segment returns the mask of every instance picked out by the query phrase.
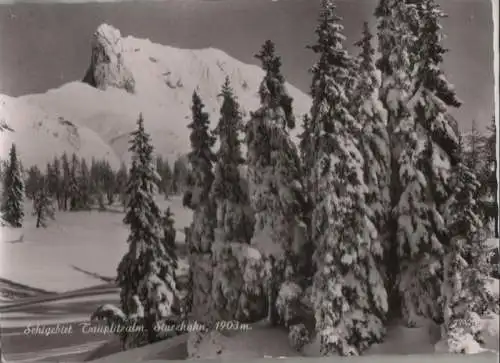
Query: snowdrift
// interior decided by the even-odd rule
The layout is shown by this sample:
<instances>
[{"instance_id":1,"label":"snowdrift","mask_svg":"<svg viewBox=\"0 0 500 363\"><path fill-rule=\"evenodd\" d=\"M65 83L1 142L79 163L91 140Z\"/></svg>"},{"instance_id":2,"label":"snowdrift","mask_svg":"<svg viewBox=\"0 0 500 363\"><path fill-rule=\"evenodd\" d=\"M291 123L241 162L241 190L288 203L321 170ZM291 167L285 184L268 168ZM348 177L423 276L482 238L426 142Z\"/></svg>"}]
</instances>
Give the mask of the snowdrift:
<instances>
[{"instance_id":1,"label":"snowdrift","mask_svg":"<svg viewBox=\"0 0 500 363\"><path fill-rule=\"evenodd\" d=\"M287 344L287 335L285 331L256 325L254 329L225 336L219 333L213 333L201 347L197 354L202 358L196 359L189 359L199 362L221 361L225 362L244 361L269 362L269 358L278 359L286 359L286 362L302 362L305 355L311 362L357 362L384 363L388 362L401 363L419 363L423 362L450 363L470 362L471 357L463 355L441 354L433 354L432 345L419 346L426 339L427 331L396 327L383 347L374 348L363 357L336 357L320 358L315 354L302 354L292 351ZM127 351L118 353L94 360L91 362L101 363L157 361L184 359L187 354L186 346L187 342L187 335L181 335L166 341ZM473 356L474 362L485 363L490 363L498 361L498 354L492 353L481 353ZM112 344L108 344L108 350Z\"/></svg>"}]
</instances>

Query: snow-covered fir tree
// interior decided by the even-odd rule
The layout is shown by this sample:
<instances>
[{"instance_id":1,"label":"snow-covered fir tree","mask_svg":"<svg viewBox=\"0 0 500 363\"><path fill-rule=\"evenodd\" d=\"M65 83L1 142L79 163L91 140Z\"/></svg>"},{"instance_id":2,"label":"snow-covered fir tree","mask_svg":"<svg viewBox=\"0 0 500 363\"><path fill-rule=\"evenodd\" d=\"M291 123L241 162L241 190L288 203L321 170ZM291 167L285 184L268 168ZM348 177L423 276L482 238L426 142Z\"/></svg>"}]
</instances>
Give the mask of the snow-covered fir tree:
<instances>
[{"instance_id":1,"label":"snow-covered fir tree","mask_svg":"<svg viewBox=\"0 0 500 363\"><path fill-rule=\"evenodd\" d=\"M356 70L357 78L353 93L352 112L362 128L359 147L363 157L364 181L368 190L365 196L367 222L373 225L377 232L367 235L372 253L380 272L385 275L385 265L390 247L387 228L390 209L390 155L389 137L387 133L387 113L380 101L379 92L381 83L380 72L376 69L374 60L375 50L372 44L373 35L370 30L369 25L366 21L363 25L362 39L355 44L360 48ZM381 313L386 309L379 306Z\"/></svg>"},{"instance_id":2,"label":"snow-covered fir tree","mask_svg":"<svg viewBox=\"0 0 500 363\"><path fill-rule=\"evenodd\" d=\"M178 260L176 244L176 240L175 217L169 206L164 213L162 221L163 227L163 241L166 254L169 261L168 266L168 270L165 274L170 289L175 292L174 300L172 303L172 315L179 315L178 307L177 280L176 271L178 267Z\"/></svg>"},{"instance_id":3,"label":"snow-covered fir tree","mask_svg":"<svg viewBox=\"0 0 500 363\"><path fill-rule=\"evenodd\" d=\"M163 218L164 240L165 249L171 261L171 271L169 271L169 275L174 277L175 281L175 273L178 266L178 262L176 250L176 235L175 222L174 215L169 206L164 214Z\"/></svg>"},{"instance_id":4,"label":"snow-covered fir tree","mask_svg":"<svg viewBox=\"0 0 500 363\"><path fill-rule=\"evenodd\" d=\"M296 232L305 227L302 216L306 202L302 180L302 173L299 152L289 136L289 130L295 126L295 119L292 106L292 99L287 92L284 78L281 72L281 58L276 55L274 43L266 41L256 58L260 60L265 74L259 90L261 106L252 116L246 127L247 156L250 201L255 214L255 227L252 244L263 253L269 264L269 272L266 280L269 304L269 319L272 325L279 322L275 304L280 286L286 280L295 276L294 268L297 264L297 254L294 248Z\"/></svg>"},{"instance_id":5,"label":"snow-covered fir tree","mask_svg":"<svg viewBox=\"0 0 500 363\"><path fill-rule=\"evenodd\" d=\"M357 69L358 78L356 83L354 103L356 108L355 113L357 119L361 124L362 130L361 147L364 158L365 178L368 187L367 204L370 209L370 216L381 234L385 230L390 199L389 194L389 183L390 153L389 138L386 127L387 113L379 99L380 73L376 68L374 58L375 51L372 44L373 36L370 31L369 25L366 21L363 25L363 38L355 44L361 48L359 56L359 65Z\"/></svg>"},{"instance_id":6,"label":"snow-covered fir tree","mask_svg":"<svg viewBox=\"0 0 500 363\"><path fill-rule=\"evenodd\" d=\"M248 214L249 204L249 198L243 186L240 170L244 162L241 150L240 134L243 126L239 105L234 94L227 76L220 95L222 99L221 114L219 122L214 132L218 137L220 146L216 156L215 173L211 193L211 199L215 202L217 220L214 236L213 252L214 274L212 289L214 312L219 320L231 320L237 318L240 296L244 279L239 265L238 254L243 250L235 244L248 244L252 236L252 224Z\"/></svg>"},{"instance_id":7,"label":"snow-covered fir tree","mask_svg":"<svg viewBox=\"0 0 500 363\"><path fill-rule=\"evenodd\" d=\"M102 164L102 168L103 176L102 174L104 191L106 195L107 204L112 205L114 201L116 186L117 182L115 173L110 164L108 160L103 160Z\"/></svg>"},{"instance_id":8,"label":"snow-covered fir tree","mask_svg":"<svg viewBox=\"0 0 500 363\"><path fill-rule=\"evenodd\" d=\"M58 157L53 159L55 161L47 163L46 169L47 185L47 189L48 193L54 200L57 205L57 209L61 210L61 184L60 165Z\"/></svg>"},{"instance_id":9,"label":"snow-covered fir tree","mask_svg":"<svg viewBox=\"0 0 500 363\"><path fill-rule=\"evenodd\" d=\"M460 161L460 136L457 122L449 113L449 108L459 108L462 103L457 97L453 85L448 82L442 68L443 56L448 51L444 48L440 22L446 15L444 14L435 0L422 0L417 5L420 29L418 34L416 34L418 51L417 56L416 76L417 98L421 89L421 96L415 106L414 110L418 126L423 128L429 137L429 156L426 167L429 174L430 189L439 214L444 214L443 205L449 197L451 181L449 177L453 167ZM438 227L434 227L438 236L441 232Z\"/></svg>"},{"instance_id":10,"label":"snow-covered fir tree","mask_svg":"<svg viewBox=\"0 0 500 363\"><path fill-rule=\"evenodd\" d=\"M405 133L411 133L413 122L409 109L406 105L412 96L410 51L410 46L414 40L408 26L405 22L406 9L407 5L403 2L391 0L380 0L375 12L378 20L378 49L380 56L377 62L377 68L382 72L382 82L380 92L380 99L387 111L387 129L390 140L391 153L390 186L391 210L397 207L402 188L399 179L399 153L406 148L414 151L416 134L412 134L412 142L407 145L402 144L408 140L401 140L402 129L398 125L406 126ZM398 246L398 219L394 216L389 221L388 227L390 242L390 250L387 254L386 265L389 289L389 311L395 311L399 315L401 308L400 290L397 281L399 274L399 258L400 250ZM420 216L416 214L411 222L420 224ZM413 193L418 195L421 191L419 185L415 185ZM418 160L416 155L414 159Z\"/></svg>"},{"instance_id":11,"label":"snow-covered fir tree","mask_svg":"<svg viewBox=\"0 0 500 363\"><path fill-rule=\"evenodd\" d=\"M160 182L160 192L167 198L172 192L172 186L173 172L168 161L169 160L165 160L160 156L156 156L156 167L161 179Z\"/></svg>"},{"instance_id":12,"label":"snow-covered fir tree","mask_svg":"<svg viewBox=\"0 0 500 363\"><path fill-rule=\"evenodd\" d=\"M483 153L485 162L479 172L480 178L481 188L480 192L481 196L481 204L482 204L485 216L485 223L489 224L494 223L493 229L494 237L499 239L499 219L498 196L498 174L497 161L498 155L496 147L497 143L496 141L497 133L495 117L492 117L490 125L488 127L488 135L484 138Z\"/></svg>"},{"instance_id":13,"label":"snow-covered fir tree","mask_svg":"<svg viewBox=\"0 0 500 363\"><path fill-rule=\"evenodd\" d=\"M92 202L92 188L90 176L90 171L84 158L82 158L80 162L80 168L77 183L78 181L79 199L80 209L89 210L91 206Z\"/></svg>"},{"instance_id":14,"label":"snow-covered fir tree","mask_svg":"<svg viewBox=\"0 0 500 363\"><path fill-rule=\"evenodd\" d=\"M480 205L477 201L477 194L480 184L471 169L465 164L465 160L461 160L454 168L452 178L453 193L447 202L444 217L450 244L444 259L444 277L441 288L444 322L442 332L442 342L446 351L457 353L469 353L470 349L475 350L480 346L477 336L481 324L480 318L491 312L497 303L489 293L486 284L491 269L488 259L488 251L485 243L485 235L482 231L482 222L480 216Z\"/></svg>"},{"instance_id":15,"label":"snow-covered fir tree","mask_svg":"<svg viewBox=\"0 0 500 363\"><path fill-rule=\"evenodd\" d=\"M71 211L76 211L81 209L81 201L80 178L81 171L80 166L80 160L74 152L71 157L68 186L69 202Z\"/></svg>"},{"instance_id":16,"label":"snow-covered fir tree","mask_svg":"<svg viewBox=\"0 0 500 363\"><path fill-rule=\"evenodd\" d=\"M185 290L186 294L184 298L184 304L183 311L181 317L185 320L189 318L192 313L193 295L193 288L194 284L193 279L193 273L190 267L188 273ZM190 234L190 227L184 227L185 238L185 242L186 246L189 246L191 237ZM188 250L188 257L189 264L193 263L195 260L191 257L192 253Z\"/></svg>"},{"instance_id":17,"label":"snow-covered fir tree","mask_svg":"<svg viewBox=\"0 0 500 363\"><path fill-rule=\"evenodd\" d=\"M24 216L24 210L23 206L24 200L24 185L20 169L19 161L15 144L12 144L9 154L9 158L8 163L4 171L1 207L2 219L13 227L18 228L22 227Z\"/></svg>"},{"instance_id":18,"label":"snow-covered fir tree","mask_svg":"<svg viewBox=\"0 0 500 363\"><path fill-rule=\"evenodd\" d=\"M185 156L181 156L174 162L173 171L173 185L172 185L174 193L182 193L186 192L189 186L190 182L190 177L188 167L188 162Z\"/></svg>"},{"instance_id":19,"label":"snow-covered fir tree","mask_svg":"<svg viewBox=\"0 0 500 363\"><path fill-rule=\"evenodd\" d=\"M310 166L314 162L315 154L315 146L313 143L316 139L313 134L313 130L310 115L307 114L303 116L302 128L302 132L299 136L299 147L302 166L302 182L305 191L304 194L305 201L302 215L306 227L303 236L304 239L301 250L299 253L298 265L296 267L298 274L303 277L304 284L303 288L310 285L315 272L313 259L314 243L312 240L311 220L312 214L312 197L311 170Z\"/></svg>"},{"instance_id":20,"label":"snow-covered fir tree","mask_svg":"<svg viewBox=\"0 0 500 363\"><path fill-rule=\"evenodd\" d=\"M128 179L128 172L126 167L124 163L121 163L119 170L117 171L116 178L115 193L117 193L119 197L120 202L123 207L126 208L127 203L126 186L126 182Z\"/></svg>"},{"instance_id":21,"label":"snow-covered fir tree","mask_svg":"<svg viewBox=\"0 0 500 363\"><path fill-rule=\"evenodd\" d=\"M381 0L376 12L379 19L379 51L381 55L377 65L382 72L382 83L381 98L388 112L388 128L391 146L391 196L392 220L391 235L392 249L388 259L395 262L389 266L390 277L396 280L397 286L391 300L394 305L391 310L400 311L408 325L418 324L421 317L442 321L442 310L439 303L440 288L442 280L442 259L449 242L443 222L446 201L451 193L450 182L450 170L457 162L458 139L456 123L448 113L448 107L457 107L461 104L440 68L445 50L442 46L439 20L443 14L433 0L405 2Z\"/></svg>"},{"instance_id":22,"label":"snow-covered fir tree","mask_svg":"<svg viewBox=\"0 0 500 363\"><path fill-rule=\"evenodd\" d=\"M68 156L65 151L61 157L62 180L62 189L63 193L62 198L62 210L68 210L68 203L71 197L70 189L71 181L71 168Z\"/></svg>"},{"instance_id":23,"label":"snow-covered fir tree","mask_svg":"<svg viewBox=\"0 0 500 363\"><path fill-rule=\"evenodd\" d=\"M192 121L187 127L191 129L190 140L192 149L188 156L190 165L192 169L192 181L185 195L184 200L188 207L193 210L193 219L189 233L190 237L188 242L189 256L190 276L192 287L192 309L191 314L193 319L209 325L212 317L212 304L211 300L212 290L212 246L214 239L214 231L216 223L215 206L210 196L210 192L214 179L213 166L215 156L212 150L215 142L215 138L209 129L210 125L209 116L204 110L204 105L198 93L194 91L192 99Z\"/></svg>"},{"instance_id":24,"label":"snow-covered fir tree","mask_svg":"<svg viewBox=\"0 0 500 363\"><path fill-rule=\"evenodd\" d=\"M33 200L36 193L40 188L42 179L42 174L38 166L34 165L29 168L28 171L26 180L24 184L25 186L25 193L28 198L32 200Z\"/></svg>"},{"instance_id":25,"label":"snow-covered fir tree","mask_svg":"<svg viewBox=\"0 0 500 363\"><path fill-rule=\"evenodd\" d=\"M211 196L217 205L217 229L218 239L222 241L231 241L248 243L252 236L252 226L246 221L249 199L245 190L240 170L245 161L242 155L240 136L243 129L243 123L239 105L230 84L229 78L227 77L221 91L220 97L222 97L221 116L214 133L219 138L219 149L216 155L216 160L214 179L211 191Z\"/></svg>"},{"instance_id":26,"label":"snow-covered fir tree","mask_svg":"<svg viewBox=\"0 0 500 363\"><path fill-rule=\"evenodd\" d=\"M54 197L57 203L58 210L63 210L63 198L64 194L63 185L63 181L61 173L61 163L59 157L55 157L51 164L47 165L47 169L48 185L50 195Z\"/></svg>"},{"instance_id":27,"label":"snow-covered fir tree","mask_svg":"<svg viewBox=\"0 0 500 363\"><path fill-rule=\"evenodd\" d=\"M40 184L38 190L34 193L33 202L33 214L36 218L36 229L41 227L46 228L48 219L55 219L54 213L53 200L50 195L49 188L48 180L46 176L44 176L39 183Z\"/></svg>"},{"instance_id":28,"label":"snow-covered fir tree","mask_svg":"<svg viewBox=\"0 0 500 363\"><path fill-rule=\"evenodd\" d=\"M487 129L487 135L482 134L478 128L476 120L473 120L470 131L464 138L464 145L463 156L465 164L476 174L481 185L478 191L481 205L481 215L483 222L487 228L491 229L495 237L498 238L498 215L497 192L496 155L496 129L495 120L493 116L490 124Z\"/></svg>"},{"instance_id":29,"label":"snow-covered fir tree","mask_svg":"<svg viewBox=\"0 0 500 363\"><path fill-rule=\"evenodd\" d=\"M97 202L100 211L104 211L106 209L104 197L104 188L102 174L102 169L101 167L102 163L97 161L95 158L92 158L90 168L90 178L89 185L90 191L93 201L93 202ZM122 184L126 184L126 179L122 180Z\"/></svg>"},{"instance_id":30,"label":"snow-covered fir tree","mask_svg":"<svg viewBox=\"0 0 500 363\"><path fill-rule=\"evenodd\" d=\"M320 58L313 67L311 123L315 158L311 178L313 201L312 227L315 252L316 273L314 277L312 295L316 320L316 328L322 355L359 355L373 343L380 341L384 334L384 316L387 309L386 292L377 262L384 253L379 240L375 238L377 231L367 214L365 199L367 189L364 179L363 158L358 141L363 125L349 113L351 105L348 95L355 92L346 88L356 83L350 79L354 73L351 68L355 64L343 46L341 18L337 16L334 1L322 0L318 25L316 29L317 41L311 48Z\"/></svg>"},{"instance_id":31,"label":"snow-covered fir tree","mask_svg":"<svg viewBox=\"0 0 500 363\"><path fill-rule=\"evenodd\" d=\"M91 190L91 196L97 199L101 208L105 208L104 204L108 205L112 205L114 201L115 195L117 192L117 185L120 184L121 190L125 190L125 185L126 179L124 174L120 175L120 177L125 177L121 180L117 179L118 175L114 171L107 160L92 160L90 171L90 179L89 186ZM82 163L82 174L84 174L83 169L83 160Z\"/></svg>"},{"instance_id":32,"label":"snow-covered fir tree","mask_svg":"<svg viewBox=\"0 0 500 363\"><path fill-rule=\"evenodd\" d=\"M130 229L130 234L127 241L128 245L128 250L119 264L117 282L121 290L120 295L121 308L125 316L132 321L142 324L146 341L150 343L157 341L161 332L156 329L158 323L170 316L175 297L174 263L169 252L165 247L164 230L162 224L162 214L154 199L157 188L159 177L155 170L153 162L153 149L150 138L144 128L144 121L141 113L137 123L137 130L132 133L129 150L132 154L132 160L127 187L128 200L124 222ZM129 336L125 334L122 338L125 347L133 346L136 342L128 340Z\"/></svg>"},{"instance_id":33,"label":"snow-covered fir tree","mask_svg":"<svg viewBox=\"0 0 500 363\"><path fill-rule=\"evenodd\" d=\"M49 195L54 196L55 192L54 191L53 185L52 187L50 181L51 177L53 180L54 176L53 166L50 162L46 164L45 174L46 180L47 190L48 188Z\"/></svg>"},{"instance_id":34,"label":"snow-covered fir tree","mask_svg":"<svg viewBox=\"0 0 500 363\"><path fill-rule=\"evenodd\" d=\"M300 154L302 161L304 165L311 165L307 163L310 162L314 156L314 151L312 143L313 136L312 134L311 121L310 116L307 114L303 116L302 129L303 130L300 136L299 146Z\"/></svg>"},{"instance_id":35,"label":"snow-covered fir tree","mask_svg":"<svg viewBox=\"0 0 500 363\"><path fill-rule=\"evenodd\" d=\"M464 145L462 153L463 153L463 161L478 176L484 164L483 156L484 148L484 135L482 135L477 126L477 121L473 119L470 131L464 139Z\"/></svg>"}]
</instances>

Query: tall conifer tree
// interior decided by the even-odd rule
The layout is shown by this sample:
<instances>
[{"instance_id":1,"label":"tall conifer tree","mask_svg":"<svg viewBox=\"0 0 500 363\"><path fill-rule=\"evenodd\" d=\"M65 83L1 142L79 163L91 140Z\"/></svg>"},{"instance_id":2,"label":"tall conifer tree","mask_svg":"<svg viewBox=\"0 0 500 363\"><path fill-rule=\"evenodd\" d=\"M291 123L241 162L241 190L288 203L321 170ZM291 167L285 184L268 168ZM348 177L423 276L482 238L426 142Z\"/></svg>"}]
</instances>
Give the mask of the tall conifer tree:
<instances>
[{"instance_id":1,"label":"tall conifer tree","mask_svg":"<svg viewBox=\"0 0 500 363\"><path fill-rule=\"evenodd\" d=\"M316 316L316 328L320 341L322 354L359 355L373 343L380 341L384 334L383 318L387 309L386 294L377 262L383 253L380 241L371 239L377 232L367 215L366 195L368 191L365 182L363 154L360 150L359 140L363 125L351 113L353 107L351 98L355 92L352 88L357 82L352 79L355 63L343 47L343 40L341 20L336 14L336 8L332 0L323 0L317 30L317 43L310 48L320 57L313 68L311 123L315 155L311 177L313 204L312 224L313 240L316 244L315 261L317 270L313 282L313 299Z\"/></svg>"},{"instance_id":2,"label":"tall conifer tree","mask_svg":"<svg viewBox=\"0 0 500 363\"><path fill-rule=\"evenodd\" d=\"M392 246L390 259L398 262L392 266L390 276L396 284L392 310L400 311L408 324L415 325L427 317L438 322L443 321L442 291L450 264L449 257L456 249L457 239L473 245L471 237L475 232L473 223L462 223L463 228L457 236L445 218L450 208L449 201L464 191L455 190L469 173L460 159L459 134L456 122L449 114L449 107L459 107L461 103L442 71L443 54L447 51L443 48L440 20L445 16L434 0L405 1L381 0L376 13L379 18L379 49L381 56L377 64L382 72L382 85L381 98L388 113L388 128L391 146L391 170ZM458 249L456 261L464 258L465 249ZM469 197L469 207L475 203L470 192L467 198L460 197L461 203Z\"/></svg>"},{"instance_id":3,"label":"tall conifer tree","mask_svg":"<svg viewBox=\"0 0 500 363\"><path fill-rule=\"evenodd\" d=\"M215 138L209 129L210 125L209 116L204 110L204 105L198 93L194 91L192 99L192 121L188 126L191 130L190 140L192 149L188 156L192 173L192 182L184 198L185 203L193 210L193 221L189 230L190 238L188 242L192 289L192 314L194 319L200 322L209 322L212 308L211 297L212 291L212 245L214 240L215 218L215 207L213 201L210 197L210 191L214 180L213 167L215 156L212 150L215 142Z\"/></svg>"},{"instance_id":4,"label":"tall conifer tree","mask_svg":"<svg viewBox=\"0 0 500 363\"><path fill-rule=\"evenodd\" d=\"M39 182L39 187L36 191L33 198L33 214L36 218L36 229L41 227L46 228L48 219L54 219L54 215L53 200L49 192L49 185L47 176L42 176Z\"/></svg>"},{"instance_id":5,"label":"tall conifer tree","mask_svg":"<svg viewBox=\"0 0 500 363\"><path fill-rule=\"evenodd\" d=\"M297 254L293 249L296 229L301 227L306 200L304 196L305 191L302 184L302 169L298 150L290 138L289 131L296 126L292 105L292 99L286 91L285 80L281 72L281 59L276 53L274 44L270 41L266 41L256 58L260 60L265 74L259 90L261 105L248 123L246 136L248 155L249 194L256 221L252 244L262 251L269 263L269 273L266 280L269 304L269 319L272 324L280 323L275 304L280 286L284 281L296 275L294 269L297 265Z\"/></svg>"},{"instance_id":6,"label":"tall conifer tree","mask_svg":"<svg viewBox=\"0 0 500 363\"><path fill-rule=\"evenodd\" d=\"M148 343L152 343L158 340L161 331L157 330L157 324L170 315L176 294L175 279L175 262L170 253L165 247L165 238L162 223L162 214L154 199L159 178L153 164L153 149L149 135L145 131L143 118L141 113L137 123L137 130L133 132L129 149L132 153L132 163L126 191L128 199L124 223L130 227L130 233L128 240L128 250L119 264L117 282L121 290L120 297L122 310L126 317L143 325L145 338ZM126 347L136 343L128 341L129 336L125 333L122 338Z\"/></svg>"},{"instance_id":7,"label":"tall conifer tree","mask_svg":"<svg viewBox=\"0 0 500 363\"><path fill-rule=\"evenodd\" d=\"M436 205L428 198L428 174L426 168L429 155L429 136L423 127L416 121L415 106L421 99L422 87L417 78L419 61L415 36L419 30L418 21L419 15L415 4L390 0L381 0L376 12L379 19L379 51L381 55L377 63L382 73L381 99L388 113L388 129L391 147L391 208L393 212L389 227L391 234L391 249L387 260L392 262L388 267L389 277L396 288L391 290L391 310L400 312L409 324L416 324L420 315L438 320L440 313L437 303L439 297L438 276L430 267L433 263L440 263L432 242L438 239L430 218Z\"/></svg>"},{"instance_id":8,"label":"tall conifer tree","mask_svg":"<svg viewBox=\"0 0 500 363\"><path fill-rule=\"evenodd\" d=\"M489 224L494 223L493 229L494 237L499 239L499 219L498 196L498 173L497 162L498 155L496 147L497 127L496 129L495 117L492 117L490 125L488 127L488 134L485 139L484 146L484 156L485 162L479 173L480 176L481 188L480 192L481 196L481 201L485 216L485 222Z\"/></svg>"},{"instance_id":9,"label":"tall conifer tree","mask_svg":"<svg viewBox=\"0 0 500 363\"><path fill-rule=\"evenodd\" d=\"M221 320L229 320L237 318L240 296L243 287L244 279L238 258L243 248L239 244L248 244L252 236L252 223L249 213L249 197L244 187L240 169L244 162L241 150L240 134L243 129L242 118L239 106L227 76L220 95L222 99L222 104L220 112L221 116L215 132L219 140L219 149L216 155L215 176L211 192L211 197L215 202L217 220L213 250L214 264L214 282L212 287L215 310Z\"/></svg>"},{"instance_id":10,"label":"tall conifer tree","mask_svg":"<svg viewBox=\"0 0 500 363\"><path fill-rule=\"evenodd\" d=\"M24 185L20 169L16 146L12 144L9 154L9 160L5 170L4 169L3 186L3 191L1 207L2 216L3 220L9 223L13 227L18 228L22 227L24 216Z\"/></svg>"},{"instance_id":11,"label":"tall conifer tree","mask_svg":"<svg viewBox=\"0 0 500 363\"><path fill-rule=\"evenodd\" d=\"M485 236L480 215L481 206L477 201L477 194L480 184L473 172L466 164L464 160L460 160L454 168L452 173L451 184L453 191L446 204L445 214L443 214L448 236L450 241L443 262L443 282L441 286L441 293L444 323L441 343L445 343L445 349L450 352L457 353L468 353L469 349L476 350L481 345L477 340L478 329L481 325L481 318L494 310L497 304L486 287L487 279L491 272L491 268L488 258L488 249L485 243Z\"/></svg>"}]
</instances>

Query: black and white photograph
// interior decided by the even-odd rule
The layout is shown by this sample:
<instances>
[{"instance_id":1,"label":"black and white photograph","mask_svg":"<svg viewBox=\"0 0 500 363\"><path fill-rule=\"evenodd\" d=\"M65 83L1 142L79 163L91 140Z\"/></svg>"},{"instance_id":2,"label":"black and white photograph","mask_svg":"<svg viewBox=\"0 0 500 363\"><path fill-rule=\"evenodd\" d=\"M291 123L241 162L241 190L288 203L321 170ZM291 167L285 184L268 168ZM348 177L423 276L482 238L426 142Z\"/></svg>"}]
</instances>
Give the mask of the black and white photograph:
<instances>
[{"instance_id":1,"label":"black and white photograph","mask_svg":"<svg viewBox=\"0 0 500 363\"><path fill-rule=\"evenodd\" d=\"M81 362L107 363L192 360L222 362L264 360L328 362L413 363L497 362L499 358L500 249L498 195L498 0L0 0L0 363Z\"/></svg>"}]
</instances>

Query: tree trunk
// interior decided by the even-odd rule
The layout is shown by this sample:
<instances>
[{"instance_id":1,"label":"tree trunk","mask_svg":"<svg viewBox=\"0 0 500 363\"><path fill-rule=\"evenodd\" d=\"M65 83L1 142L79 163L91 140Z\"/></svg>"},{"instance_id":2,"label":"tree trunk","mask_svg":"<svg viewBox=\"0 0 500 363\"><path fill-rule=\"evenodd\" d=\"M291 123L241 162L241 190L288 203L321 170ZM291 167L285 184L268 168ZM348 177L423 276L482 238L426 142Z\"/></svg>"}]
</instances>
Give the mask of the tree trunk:
<instances>
[{"instance_id":1,"label":"tree trunk","mask_svg":"<svg viewBox=\"0 0 500 363\"><path fill-rule=\"evenodd\" d=\"M157 338L155 330L155 324L154 317L148 316L145 320L145 325L147 337L147 340L149 344L156 342Z\"/></svg>"},{"instance_id":2,"label":"tree trunk","mask_svg":"<svg viewBox=\"0 0 500 363\"><path fill-rule=\"evenodd\" d=\"M271 269L270 267L271 272L269 277L268 290L268 297L269 301L268 310L268 319L271 326L277 326L279 323L279 315L277 311L276 302L278 297L279 289L278 272L274 256L271 256L270 259Z\"/></svg>"},{"instance_id":3,"label":"tree trunk","mask_svg":"<svg viewBox=\"0 0 500 363\"><path fill-rule=\"evenodd\" d=\"M114 200L114 194L112 193L108 193L107 196L108 204L109 206L113 204Z\"/></svg>"},{"instance_id":4,"label":"tree trunk","mask_svg":"<svg viewBox=\"0 0 500 363\"><path fill-rule=\"evenodd\" d=\"M99 194L98 200L99 206L99 210L101 211L103 211L107 208L105 208L103 195L100 192Z\"/></svg>"},{"instance_id":5,"label":"tree trunk","mask_svg":"<svg viewBox=\"0 0 500 363\"><path fill-rule=\"evenodd\" d=\"M36 228L39 228L41 226L42 212L40 208L38 211L37 209L37 215Z\"/></svg>"},{"instance_id":6,"label":"tree trunk","mask_svg":"<svg viewBox=\"0 0 500 363\"><path fill-rule=\"evenodd\" d=\"M192 253L190 257L191 261L190 268L192 268L192 300L192 316L194 320L208 325L211 323L212 311L212 301L211 297L212 291L212 258L210 254Z\"/></svg>"}]
</instances>

